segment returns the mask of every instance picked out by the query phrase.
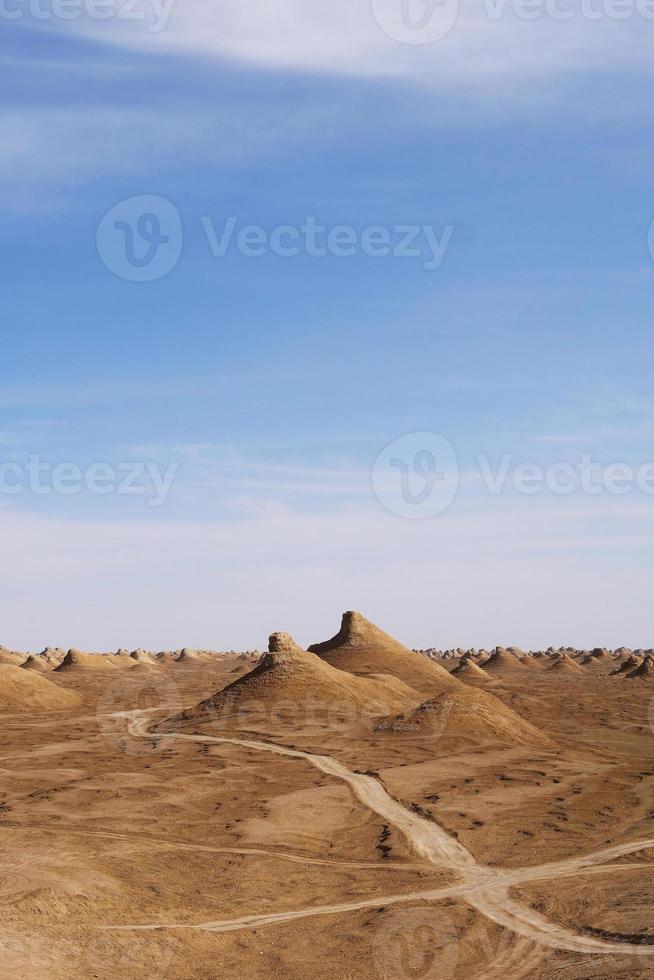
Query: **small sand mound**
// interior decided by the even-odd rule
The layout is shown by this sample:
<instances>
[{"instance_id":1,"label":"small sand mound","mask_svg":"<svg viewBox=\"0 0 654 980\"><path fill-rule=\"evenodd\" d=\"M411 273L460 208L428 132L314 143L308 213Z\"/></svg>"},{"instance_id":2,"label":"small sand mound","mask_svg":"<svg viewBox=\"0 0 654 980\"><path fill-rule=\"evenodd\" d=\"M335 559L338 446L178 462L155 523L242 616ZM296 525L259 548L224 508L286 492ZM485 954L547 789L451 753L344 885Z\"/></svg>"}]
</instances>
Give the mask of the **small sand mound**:
<instances>
[{"instance_id":1,"label":"small sand mound","mask_svg":"<svg viewBox=\"0 0 654 980\"><path fill-rule=\"evenodd\" d=\"M58 666L64 659L66 651L60 648L47 647L41 652L40 656L53 666Z\"/></svg>"},{"instance_id":2,"label":"small sand mound","mask_svg":"<svg viewBox=\"0 0 654 980\"><path fill-rule=\"evenodd\" d=\"M130 674L137 673L157 673L157 664L153 662L139 661L133 661L130 670Z\"/></svg>"},{"instance_id":3,"label":"small sand mound","mask_svg":"<svg viewBox=\"0 0 654 980\"><path fill-rule=\"evenodd\" d=\"M478 664L471 660L465 659L452 671L452 675L465 682L491 684L493 683L492 679Z\"/></svg>"},{"instance_id":4,"label":"small sand mound","mask_svg":"<svg viewBox=\"0 0 654 980\"><path fill-rule=\"evenodd\" d=\"M547 668L548 672L553 673L584 674L583 668L578 665L571 657L564 653Z\"/></svg>"},{"instance_id":5,"label":"small sand mound","mask_svg":"<svg viewBox=\"0 0 654 980\"><path fill-rule=\"evenodd\" d=\"M376 730L391 733L441 735L445 737L465 738L484 742L492 740L514 745L525 745L542 746L550 742L546 735L521 717L488 692L464 687L462 691L445 692L437 698L429 700L410 712L381 720Z\"/></svg>"},{"instance_id":6,"label":"small sand mound","mask_svg":"<svg viewBox=\"0 0 654 980\"><path fill-rule=\"evenodd\" d=\"M335 718L343 708L349 720L383 714L416 705L419 695L394 677L381 675L362 678L335 668L298 646L289 634L275 633L270 637L269 650L254 668L211 697L165 723L165 730L193 721L228 721L245 725L264 724L274 717L277 725L287 716L295 724L323 723L327 717Z\"/></svg>"},{"instance_id":7,"label":"small sand mound","mask_svg":"<svg viewBox=\"0 0 654 980\"><path fill-rule=\"evenodd\" d=\"M196 651L188 648L183 648L178 656L174 657L175 663L186 663L200 660L201 658L200 654Z\"/></svg>"},{"instance_id":8,"label":"small sand mound","mask_svg":"<svg viewBox=\"0 0 654 980\"><path fill-rule=\"evenodd\" d=\"M11 665L0 665L0 710L11 712L26 710L61 710L78 707L84 702L76 693L64 690L34 670L23 670L19 667Z\"/></svg>"},{"instance_id":9,"label":"small sand mound","mask_svg":"<svg viewBox=\"0 0 654 980\"><path fill-rule=\"evenodd\" d=\"M130 659L139 663L154 665L155 662L152 656L145 651L141 649L133 650L129 655Z\"/></svg>"},{"instance_id":10,"label":"small sand mound","mask_svg":"<svg viewBox=\"0 0 654 980\"><path fill-rule=\"evenodd\" d=\"M642 665L644 661L644 657L636 654L631 654L613 673L613 675L622 675L631 673Z\"/></svg>"},{"instance_id":11,"label":"small sand mound","mask_svg":"<svg viewBox=\"0 0 654 980\"><path fill-rule=\"evenodd\" d=\"M4 648L0 649L0 650L0 664L11 666L21 666L25 661L28 655L10 651Z\"/></svg>"},{"instance_id":12,"label":"small sand mound","mask_svg":"<svg viewBox=\"0 0 654 980\"><path fill-rule=\"evenodd\" d=\"M81 671L94 670L114 670L113 657L97 654L84 653L74 649L70 649L59 666L55 668L55 672Z\"/></svg>"},{"instance_id":13,"label":"small sand mound","mask_svg":"<svg viewBox=\"0 0 654 980\"><path fill-rule=\"evenodd\" d=\"M458 682L439 664L409 649L366 619L359 613L350 611L343 614L340 631L330 640L311 645L308 649L330 665L341 670L358 675L367 675L380 673L396 677L410 687L423 694L433 694L456 687Z\"/></svg>"},{"instance_id":14,"label":"small sand mound","mask_svg":"<svg viewBox=\"0 0 654 980\"><path fill-rule=\"evenodd\" d=\"M525 667L520 660L503 648L497 648L490 657L481 667L482 670L491 674L514 674L524 671Z\"/></svg>"},{"instance_id":15,"label":"small sand mound","mask_svg":"<svg viewBox=\"0 0 654 980\"><path fill-rule=\"evenodd\" d=\"M20 665L20 669L31 670L35 670L41 672L51 672L54 666L42 656L29 655L25 661Z\"/></svg>"},{"instance_id":16,"label":"small sand mound","mask_svg":"<svg viewBox=\"0 0 654 980\"><path fill-rule=\"evenodd\" d=\"M524 666L528 668L535 669L540 669L542 666L541 662L538 659L531 655L525 655L519 658L519 662Z\"/></svg>"},{"instance_id":17,"label":"small sand mound","mask_svg":"<svg viewBox=\"0 0 654 980\"><path fill-rule=\"evenodd\" d=\"M627 679L637 679L650 681L654 680L654 656L648 654L637 668L627 675Z\"/></svg>"}]
</instances>

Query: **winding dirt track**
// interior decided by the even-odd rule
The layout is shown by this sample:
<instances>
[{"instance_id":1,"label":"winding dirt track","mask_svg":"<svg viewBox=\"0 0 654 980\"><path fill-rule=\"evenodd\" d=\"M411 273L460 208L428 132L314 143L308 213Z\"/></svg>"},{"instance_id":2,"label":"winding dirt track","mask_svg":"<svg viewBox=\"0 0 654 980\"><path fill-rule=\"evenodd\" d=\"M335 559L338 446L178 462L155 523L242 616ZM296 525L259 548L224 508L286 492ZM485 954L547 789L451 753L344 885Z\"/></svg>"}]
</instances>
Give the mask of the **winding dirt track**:
<instances>
[{"instance_id":1,"label":"winding dirt track","mask_svg":"<svg viewBox=\"0 0 654 980\"><path fill-rule=\"evenodd\" d=\"M581 874L618 873L647 865L604 865L608 860L654 847L654 838L603 849L589 855L511 871L504 871L479 864L470 852L436 824L408 810L390 796L379 781L371 776L352 772L332 757L308 753L274 744L230 737L156 733L157 739L174 739L204 743L229 744L304 760L323 772L346 783L362 803L402 833L417 854L434 866L454 871L461 878L459 883L433 890L383 896L363 901L312 907L286 912L244 916L234 919L192 924L166 923L108 926L104 928L126 930L191 929L226 932L306 918L403 903L436 901L457 896L497 924L542 947L588 954L654 956L654 947L618 942L611 942L577 933L553 922L511 896L511 886L530 881L571 877ZM148 729L148 711L118 712L115 717L127 718L129 734L144 738L154 737Z\"/></svg>"}]
</instances>

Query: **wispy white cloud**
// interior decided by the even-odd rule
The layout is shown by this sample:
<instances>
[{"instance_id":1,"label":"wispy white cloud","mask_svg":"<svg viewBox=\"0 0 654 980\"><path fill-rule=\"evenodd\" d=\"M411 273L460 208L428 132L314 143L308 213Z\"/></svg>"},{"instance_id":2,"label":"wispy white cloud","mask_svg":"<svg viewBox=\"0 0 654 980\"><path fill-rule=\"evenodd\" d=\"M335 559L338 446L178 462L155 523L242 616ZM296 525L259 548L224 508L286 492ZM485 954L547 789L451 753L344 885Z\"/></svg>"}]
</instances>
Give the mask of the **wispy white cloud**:
<instances>
[{"instance_id":1,"label":"wispy white cloud","mask_svg":"<svg viewBox=\"0 0 654 980\"><path fill-rule=\"evenodd\" d=\"M513 78L533 83L582 71L651 68L648 22L633 8L632 16L619 21L606 16L592 20L581 15L579 5L569 5L570 19L557 19L549 13L556 5L544 3L541 17L525 19L515 14L516 4L476 0L452 0L434 7L424 37L434 25L436 34L451 26L443 38L432 44L410 44L398 42L396 29L415 40L420 34L401 29L401 0L373 0L369 3L352 3L347 0L279 0L274 5L265 0L221 0L179 0L162 30L153 31L152 5L143 2L144 19L131 23L121 20L75 25L93 38L152 51L169 51L226 59L285 70L353 76L405 79L432 90L450 82L485 96L496 94ZM411 15L417 20L432 8L420 0L412 0ZM504 96L520 101L521 92L504 90ZM115 9L122 7L122 0L115 0Z\"/></svg>"}]
</instances>

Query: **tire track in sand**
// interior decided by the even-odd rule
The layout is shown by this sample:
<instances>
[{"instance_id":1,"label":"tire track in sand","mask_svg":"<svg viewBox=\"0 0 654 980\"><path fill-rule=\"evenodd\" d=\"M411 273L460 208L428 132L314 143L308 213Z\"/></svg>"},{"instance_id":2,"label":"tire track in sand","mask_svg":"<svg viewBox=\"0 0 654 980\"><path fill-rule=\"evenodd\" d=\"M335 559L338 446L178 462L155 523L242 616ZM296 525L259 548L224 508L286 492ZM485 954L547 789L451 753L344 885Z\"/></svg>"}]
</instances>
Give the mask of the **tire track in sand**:
<instances>
[{"instance_id":1,"label":"tire track in sand","mask_svg":"<svg viewBox=\"0 0 654 980\"><path fill-rule=\"evenodd\" d=\"M182 923L141 924L103 927L118 930L194 929L223 932L274 924L312 916L329 915L400 903L437 901L457 896L492 921L518 935L546 947L580 953L613 954L647 956L654 955L654 947L607 941L579 933L550 921L532 908L511 897L510 885L535 880L565 878L618 856L654 847L654 838L603 849L590 855L507 872L480 864L468 850L436 824L407 809L391 797L375 777L353 772L330 756L313 754L275 744L224 736L192 735L178 733L157 734L156 738L220 744L227 744L304 760L322 772L346 783L362 803L403 834L416 853L434 866L455 871L462 883L442 888L353 902L194 924ZM147 726L149 711L119 712L116 717L127 718L129 733L135 737L152 737Z\"/></svg>"}]
</instances>

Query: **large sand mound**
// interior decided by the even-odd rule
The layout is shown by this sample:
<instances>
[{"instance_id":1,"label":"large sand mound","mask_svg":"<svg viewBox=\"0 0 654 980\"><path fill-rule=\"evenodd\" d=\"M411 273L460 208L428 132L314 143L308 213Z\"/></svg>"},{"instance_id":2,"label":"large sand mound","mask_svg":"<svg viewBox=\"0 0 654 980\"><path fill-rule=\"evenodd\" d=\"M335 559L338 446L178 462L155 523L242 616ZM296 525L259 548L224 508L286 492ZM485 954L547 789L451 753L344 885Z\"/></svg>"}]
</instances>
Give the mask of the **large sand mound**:
<instances>
[{"instance_id":1,"label":"large sand mound","mask_svg":"<svg viewBox=\"0 0 654 980\"><path fill-rule=\"evenodd\" d=\"M36 709L43 710L62 710L76 707L82 704L82 700L77 694L62 689L51 681L32 670L23 670L19 667L11 665L0 665L0 710L11 712Z\"/></svg>"},{"instance_id":2,"label":"large sand mound","mask_svg":"<svg viewBox=\"0 0 654 980\"><path fill-rule=\"evenodd\" d=\"M513 745L544 745L549 741L545 734L526 721L491 694L481 690L465 687L461 690L445 692L438 697L430 700L409 712L385 719L378 724L377 730L394 733L455 737L483 741L494 740Z\"/></svg>"},{"instance_id":3,"label":"large sand mound","mask_svg":"<svg viewBox=\"0 0 654 980\"><path fill-rule=\"evenodd\" d=\"M434 694L456 687L458 682L442 666L414 652L364 618L360 613L350 611L343 614L341 628L331 640L311 645L308 649L330 665L341 670L360 675L383 673L396 677L421 694Z\"/></svg>"},{"instance_id":4,"label":"large sand mound","mask_svg":"<svg viewBox=\"0 0 654 980\"><path fill-rule=\"evenodd\" d=\"M68 652L59 666L55 668L55 672L81 671L94 670L114 670L115 668L113 661L115 658L99 654L89 654L71 648ZM131 666L132 662L128 660L128 665Z\"/></svg>"},{"instance_id":5,"label":"large sand mound","mask_svg":"<svg viewBox=\"0 0 654 980\"><path fill-rule=\"evenodd\" d=\"M216 694L165 723L166 728L190 721L205 720L233 720L236 714L241 724L264 723L272 717L278 722L287 718L299 724L325 721L340 717L341 713L351 721L405 709L419 702L419 695L393 676L358 677L336 668L298 646L287 633L275 633L270 637L268 653L263 655L255 668L232 682Z\"/></svg>"}]
</instances>

